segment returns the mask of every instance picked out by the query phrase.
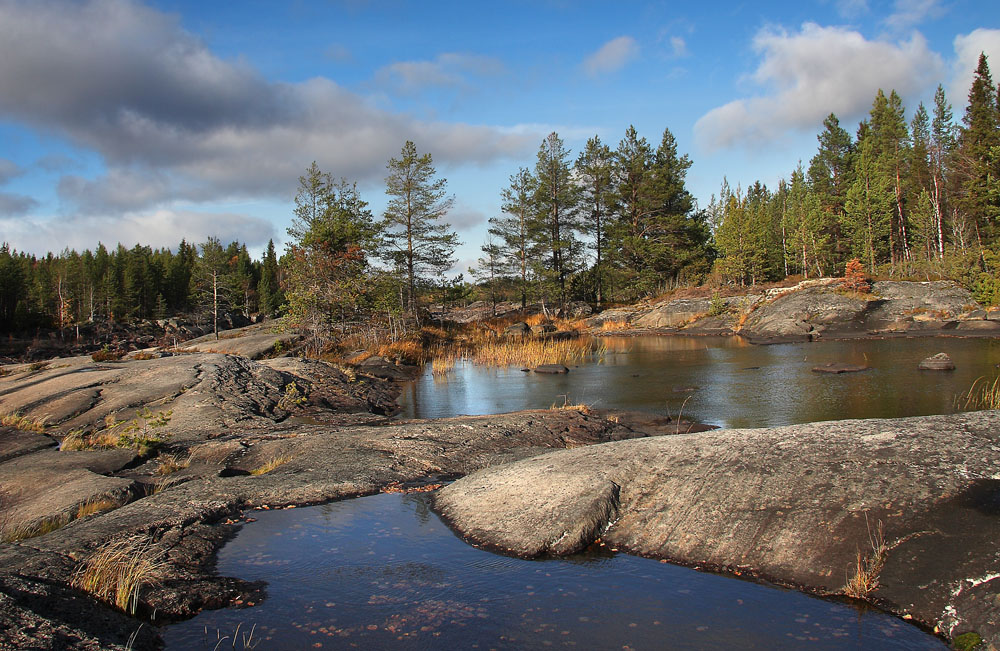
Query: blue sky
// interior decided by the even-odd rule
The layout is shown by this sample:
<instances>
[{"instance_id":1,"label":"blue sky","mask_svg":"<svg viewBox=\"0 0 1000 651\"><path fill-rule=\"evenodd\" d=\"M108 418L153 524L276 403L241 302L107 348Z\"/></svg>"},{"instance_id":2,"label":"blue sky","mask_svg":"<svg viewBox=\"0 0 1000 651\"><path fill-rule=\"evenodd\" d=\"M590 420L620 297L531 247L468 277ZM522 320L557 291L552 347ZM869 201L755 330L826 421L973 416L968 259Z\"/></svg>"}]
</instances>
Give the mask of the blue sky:
<instances>
[{"instance_id":1,"label":"blue sky","mask_svg":"<svg viewBox=\"0 0 1000 651\"><path fill-rule=\"evenodd\" d=\"M195 2L0 0L0 241L33 253L116 243L173 246L181 239L239 239L258 252L270 237L282 246L298 177L313 159L334 175L356 180L376 215L384 206L385 163L409 139L431 154L456 201L449 219L463 240L455 270L465 271L478 255L488 217L498 214L500 190L519 166L532 166L542 137L555 129L575 153L595 133L614 148L630 123L655 146L666 127L693 161L688 186L703 207L726 176L733 187L761 180L771 186L813 155L822 118L833 110L852 133L880 87L899 91L910 113L942 83L960 119L978 52L986 51L1000 80L1000 12L987 0L657 3L653 2L406 2L391 0Z\"/></svg>"}]
</instances>

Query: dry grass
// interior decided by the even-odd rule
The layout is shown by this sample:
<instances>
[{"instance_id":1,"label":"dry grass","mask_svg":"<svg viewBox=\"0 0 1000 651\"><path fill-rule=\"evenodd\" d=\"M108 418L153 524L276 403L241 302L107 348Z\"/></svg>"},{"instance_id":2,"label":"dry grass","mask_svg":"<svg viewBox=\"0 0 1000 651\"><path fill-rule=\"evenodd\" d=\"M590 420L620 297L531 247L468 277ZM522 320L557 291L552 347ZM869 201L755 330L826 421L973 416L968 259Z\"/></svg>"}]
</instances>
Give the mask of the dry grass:
<instances>
[{"instance_id":1,"label":"dry grass","mask_svg":"<svg viewBox=\"0 0 1000 651\"><path fill-rule=\"evenodd\" d=\"M108 542L106 546L86 560L78 569L73 579L73 585L108 603L116 606L122 610L134 614L137 608L139 592L144 585L153 585L160 579L164 565L160 559L163 552L155 546L150 538L143 536L135 536Z\"/></svg>"},{"instance_id":2,"label":"dry grass","mask_svg":"<svg viewBox=\"0 0 1000 651\"><path fill-rule=\"evenodd\" d=\"M585 414L590 414L592 410L591 406L583 403L571 404L569 403L569 399L567 395L562 395L559 397L563 397L563 404L559 405L554 403L549 409L557 410L576 411Z\"/></svg>"},{"instance_id":3,"label":"dry grass","mask_svg":"<svg viewBox=\"0 0 1000 651\"><path fill-rule=\"evenodd\" d=\"M0 534L0 541L5 542L15 542L45 535L66 525L71 519L67 516L63 515L43 519L43 520L28 524L17 524L6 527Z\"/></svg>"},{"instance_id":4,"label":"dry grass","mask_svg":"<svg viewBox=\"0 0 1000 651\"><path fill-rule=\"evenodd\" d=\"M965 396L958 396L956 399L956 406L966 410L985 410L1000 409L1000 375L991 383L982 376L976 379Z\"/></svg>"},{"instance_id":5,"label":"dry grass","mask_svg":"<svg viewBox=\"0 0 1000 651\"><path fill-rule=\"evenodd\" d=\"M118 421L113 414L108 414L105 419L105 428L88 434L83 430L75 430L66 435L60 444L59 450L64 451L100 448L114 448L133 449L141 456L147 456L156 449L170 436L169 432L159 432L171 419L172 411L154 413L146 407L136 411L136 417L129 421Z\"/></svg>"},{"instance_id":6,"label":"dry grass","mask_svg":"<svg viewBox=\"0 0 1000 651\"><path fill-rule=\"evenodd\" d=\"M250 474L256 476L266 474L272 471L278 467L287 463L292 460L293 456L286 454L281 455L275 455L258 467L250 471Z\"/></svg>"},{"instance_id":7,"label":"dry grass","mask_svg":"<svg viewBox=\"0 0 1000 651\"><path fill-rule=\"evenodd\" d=\"M159 476L168 475L179 471L186 468L190 465L190 459L186 458L181 455L167 455L160 459L156 472Z\"/></svg>"},{"instance_id":8,"label":"dry grass","mask_svg":"<svg viewBox=\"0 0 1000 651\"><path fill-rule=\"evenodd\" d=\"M630 323L626 320L610 320L602 322L600 329L603 332L610 332L626 330L630 329L631 327Z\"/></svg>"},{"instance_id":9,"label":"dry grass","mask_svg":"<svg viewBox=\"0 0 1000 651\"><path fill-rule=\"evenodd\" d=\"M453 371L456 364L456 355L452 354L446 354L439 357L434 357L432 361L432 374L435 376L443 376Z\"/></svg>"},{"instance_id":10,"label":"dry grass","mask_svg":"<svg viewBox=\"0 0 1000 651\"><path fill-rule=\"evenodd\" d=\"M113 509L119 506L118 502L107 497L96 497L88 500L79 506L76 515L76 519L99 513Z\"/></svg>"},{"instance_id":11,"label":"dry grass","mask_svg":"<svg viewBox=\"0 0 1000 651\"><path fill-rule=\"evenodd\" d=\"M518 365L528 367L538 366L544 364L565 364L579 362L594 354L602 355L605 349L603 344L596 344L587 339L546 340L532 339L508 339L487 342L475 349L470 355L470 359L476 364L502 367Z\"/></svg>"},{"instance_id":12,"label":"dry grass","mask_svg":"<svg viewBox=\"0 0 1000 651\"><path fill-rule=\"evenodd\" d=\"M39 433L44 432L46 425L47 416L40 419L24 416L17 412L5 413L0 412L0 425L24 431Z\"/></svg>"},{"instance_id":13,"label":"dry grass","mask_svg":"<svg viewBox=\"0 0 1000 651\"><path fill-rule=\"evenodd\" d=\"M854 575L849 577L842 591L847 596L860 599L865 597L879 586L878 578L885 561L889 547L885 541L883 524L880 520L874 532L868 525L869 539L871 550L867 553L858 548L856 554L856 565ZM868 522L866 513L866 526Z\"/></svg>"}]
</instances>

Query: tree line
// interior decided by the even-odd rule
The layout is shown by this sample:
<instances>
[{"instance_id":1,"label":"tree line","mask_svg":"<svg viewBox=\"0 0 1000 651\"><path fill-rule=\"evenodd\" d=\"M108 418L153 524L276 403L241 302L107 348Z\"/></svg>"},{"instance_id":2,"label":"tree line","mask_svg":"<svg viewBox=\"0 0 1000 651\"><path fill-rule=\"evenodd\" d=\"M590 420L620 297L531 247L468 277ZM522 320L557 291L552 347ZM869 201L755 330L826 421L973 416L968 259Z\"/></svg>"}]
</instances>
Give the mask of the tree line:
<instances>
[{"instance_id":1,"label":"tree line","mask_svg":"<svg viewBox=\"0 0 1000 651\"><path fill-rule=\"evenodd\" d=\"M805 277L837 274L848 260L856 257L871 275L905 278L953 278L974 289L979 299L995 305L1000 296L995 276L1000 255L1000 87L994 85L985 55L980 56L962 122L956 123L943 87L939 85L930 111L920 102L908 123L900 95L879 90L867 117L859 124L853 137L832 113L824 120L818 149L806 168L801 164L772 190L759 182L734 190L725 183L708 208L715 235L715 271L723 280L744 285L798 274Z\"/></svg>"}]
</instances>

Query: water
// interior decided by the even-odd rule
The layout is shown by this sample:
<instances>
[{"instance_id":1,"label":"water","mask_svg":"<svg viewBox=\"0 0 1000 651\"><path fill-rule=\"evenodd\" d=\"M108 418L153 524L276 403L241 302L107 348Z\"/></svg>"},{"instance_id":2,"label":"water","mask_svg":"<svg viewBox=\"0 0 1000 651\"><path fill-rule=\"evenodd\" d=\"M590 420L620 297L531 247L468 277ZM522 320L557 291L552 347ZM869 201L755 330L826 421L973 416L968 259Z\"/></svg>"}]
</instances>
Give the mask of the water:
<instances>
[{"instance_id":1,"label":"water","mask_svg":"<svg viewBox=\"0 0 1000 651\"><path fill-rule=\"evenodd\" d=\"M760 427L849 418L894 417L952 413L957 395L964 394L978 377L996 378L1000 361L1000 339L941 338L836 341L766 346L754 346L737 337L650 336L601 338L609 350L604 357L573 367L567 375L526 374L517 368L497 369L461 364L449 375L434 377L428 368L422 377L404 387L400 400L405 418L427 418L495 413L581 402L599 408L633 409L676 416L682 408L685 417L724 427ZM958 369L950 372L916 370L920 360L939 352L949 353ZM831 362L841 362L872 367L864 372L835 375L815 373L811 368Z\"/></svg>"},{"instance_id":2,"label":"water","mask_svg":"<svg viewBox=\"0 0 1000 651\"><path fill-rule=\"evenodd\" d=\"M541 561L526 561L482 551L459 540L430 510L427 495L386 494L291 510L262 512L220 551L218 569L221 574L268 582L268 598L250 609L207 611L191 620L164 629L168 649L214 649L221 637L253 628L258 649L358 648L429 649L473 648L682 649L945 649L941 641L894 617L769 586L717 576L638 557L607 552ZM231 637L218 648L233 648Z\"/></svg>"}]
</instances>

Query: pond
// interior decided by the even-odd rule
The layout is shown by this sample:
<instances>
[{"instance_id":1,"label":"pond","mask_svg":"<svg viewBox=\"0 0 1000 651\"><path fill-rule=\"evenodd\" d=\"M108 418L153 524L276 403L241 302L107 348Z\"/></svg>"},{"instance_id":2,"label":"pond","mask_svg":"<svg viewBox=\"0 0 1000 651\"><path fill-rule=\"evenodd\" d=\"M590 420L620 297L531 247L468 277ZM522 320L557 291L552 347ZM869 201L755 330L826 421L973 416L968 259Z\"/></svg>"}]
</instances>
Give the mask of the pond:
<instances>
[{"instance_id":1,"label":"pond","mask_svg":"<svg viewBox=\"0 0 1000 651\"><path fill-rule=\"evenodd\" d=\"M405 386L400 400L403 418L426 418L497 413L580 403L599 408L633 409L675 416L683 409L684 417L723 427L762 427L847 418L896 417L952 413L957 395L964 394L978 377L996 378L1000 361L1000 339L929 338L833 341L757 346L735 337L646 336L601 338L607 353L574 367L566 375L546 375L522 372L519 368L498 369L459 364L452 373L433 377L429 366L421 377ZM949 372L916 370L921 359L945 351L954 361L958 369ZM871 367L867 371L834 375L813 372L811 368L834 361Z\"/></svg>"},{"instance_id":2,"label":"pond","mask_svg":"<svg viewBox=\"0 0 1000 651\"><path fill-rule=\"evenodd\" d=\"M221 574L268 582L268 598L251 608L206 611L194 619L165 628L167 649L234 648L243 648L243 637L250 629L257 649L360 648L426 649L430 648L725 649L945 649L945 644L910 624L880 612L810 597L795 591L709 574L652 560L602 550L567 558L527 561L483 551L461 541L430 509L427 494L382 494L300 509L261 512L219 553L218 570Z\"/></svg>"}]
</instances>

